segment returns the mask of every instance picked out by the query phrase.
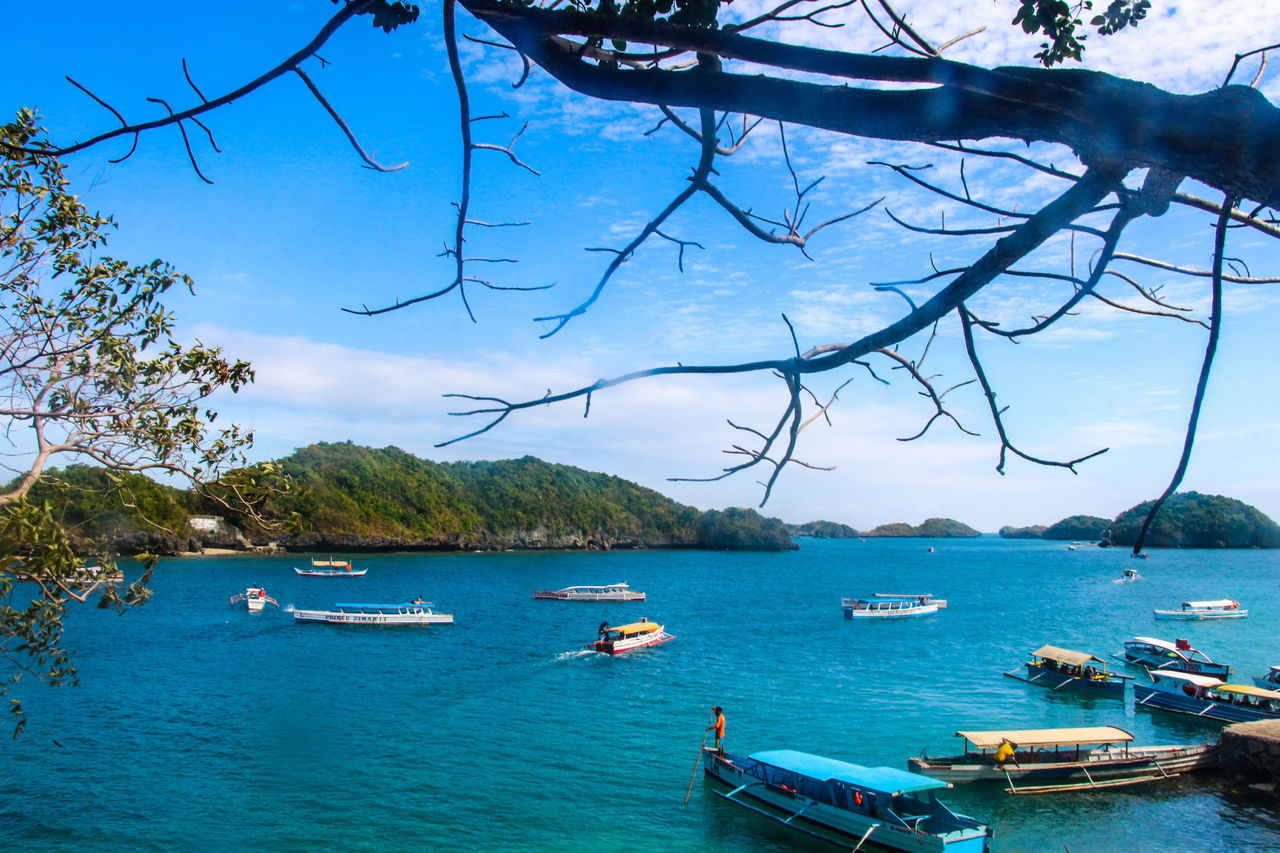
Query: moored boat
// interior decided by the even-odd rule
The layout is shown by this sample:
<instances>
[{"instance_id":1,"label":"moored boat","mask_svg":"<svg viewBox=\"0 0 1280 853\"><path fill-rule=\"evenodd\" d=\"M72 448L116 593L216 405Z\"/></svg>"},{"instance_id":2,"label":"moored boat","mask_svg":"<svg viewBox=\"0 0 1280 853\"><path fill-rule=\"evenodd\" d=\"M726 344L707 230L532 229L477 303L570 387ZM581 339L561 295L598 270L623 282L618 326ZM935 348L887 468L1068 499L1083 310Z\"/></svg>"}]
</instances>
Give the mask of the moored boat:
<instances>
[{"instance_id":1,"label":"moored boat","mask_svg":"<svg viewBox=\"0 0 1280 853\"><path fill-rule=\"evenodd\" d=\"M1133 735L1116 726L1024 730L960 731L955 735L964 739L964 753L956 756L910 758L907 763L910 771L953 783L1004 782L1007 793L1028 794L1104 788L1155 781L1190 771L1212 768L1217 764L1217 743L1132 747ZM1012 755L1000 762L996 751L1007 742L1013 749Z\"/></svg>"},{"instance_id":2,"label":"moored boat","mask_svg":"<svg viewBox=\"0 0 1280 853\"><path fill-rule=\"evenodd\" d=\"M1055 690L1068 687L1123 700L1125 689L1125 682L1133 677L1107 671L1105 661L1091 654L1069 650L1050 645L1045 645L1030 654L1033 659L1024 663L1026 674L1022 674L1021 667L1004 675Z\"/></svg>"},{"instance_id":3,"label":"moored boat","mask_svg":"<svg viewBox=\"0 0 1280 853\"><path fill-rule=\"evenodd\" d=\"M1192 647L1187 640L1180 638L1171 643L1162 639L1147 637L1134 637L1124 643L1124 652L1113 654L1113 658L1150 670L1156 669L1177 670L1225 679L1230 677L1231 669L1227 664L1214 662L1204 653Z\"/></svg>"},{"instance_id":4,"label":"moored boat","mask_svg":"<svg viewBox=\"0 0 1280 853\"><path fill-rule=\"evenodd\" d=\"M614 584L597 586L574 586L556 590L534 590L533 595L534 599L549 600L592 601L644 601L647 595L643 592L630 589L626 582Z\"/></svg>"},{"instance_id":5,"label":"moored boat","mask_svg":"<svg viewBox=\"0 0 1280 853\"><path fill-rule=\"evenodd\" d=\"M1280 666L1274 665L1270 667L1268 672L1260 676L1253 676L1254 685L1273 690L1280 690Z\"/></svg>"},{"instance_id":6,"label":"moored boat","mask_svg":"<svg viewBox=\"0 0 1280 853\"><path fill-rule=\"evenodd\" d=\"M1247 617L1249 610L1240 608L1239 602L1231 599L1222 599L1207 601L1183 601L1179 609L1156 609L1152 611L1156 619L1197 619L1240 618Z\"/></svg>"},{"instance_id":7,"label":"moored boat","mask_svg":"<svg viewBox=\"0 0 1280 853\"><path fill-rule=\"evenodd\" d=\"M792 750L768 750L746 756L704 749L702 755L704 773L733 789L727 793L715 791L721 797L805 834L856 850L868 846L907 851L957 851L961 853L986 853L993 829L974 818L956 813L936 798L936 791L951 787L948 782L888 767L868 767Z\"/></svg>"},{"instance_id":8,"label":"moored boat","mask_svg":"<svg viewBox=\"0 0 1280 853\"><path fill-rule=\"evenodd\" d=\"M295 572L301 576L324 577L360 577L366 574L367 569L355 570L349 561L334 560L332 557L328 560L311 559L311 568L306 570L294 567Z\"/></svg>"},{"instance_id":9,"label":"moored boat","mask_svg":"<svg viewBox=\"0 0 1280 853\"><path fill-rule=\"evenodd\" d=\"M296 622L316 622L334 624L406 625L446 624L454 622L454 615L434 612L431 602L415 601L395 604L357 603L341 603L334 605L337 610L295 610L293 614Z\"/></svg>"},{"instance_id":10,"label":"moored boat","mask_svg":"<svg viewBox=\"0 0 1280 853\"><path fill-rule=\"evenodd\" d=\"M947 609L948 603L946 599L940 599L935 597L931 594L898 594L874 593L872 597L879 598L910 599L920 600L923 603L936 604L938 609Z\"/></svg>"},{"instance_id":11,"label":"moored boat","mask_svg":"<svg viewBox=\"0 0 1280 853\"><path fill-rule=\"evenodd\" d=\"M278 607L278 602L266 594L265 589L257 586L251 586L242 593L231 596L230 605L244 603L249 611L262 611L268 603Z\"/></svg>"},{"instance_id":12,"label":"moored boat","mask_svg":"<svg viewBox=\"0 0 1280 853\"><path fill-rule=\"evenodd\" d=\"M1253 685L1225 683L1217 678L1179 671L1155 670L1150 673L1153 680L1152 685L1134 684L1135 705L1230 722L1242 722L1280 719L1280 692Z\"/></svg>"},{"instance_id":13,"label":"moored boat","mask_svg":"<svg viewBox=\"0 0 1280 853\"><path fill-rule=\"evenodd\" d=\"M617 654L644 647L655 646L676 638L666 632L664 625L643 618L638 622L617 626L609 626L607 622L602 624L598 631L598 639L588 647L600 652L611 654Z\"/></svg>"},{"instance_id":14,"label":"moored boat","mask_svg":"<svg viewBox=\"0 0 1280 853\"><path fill-rule=\"evenodd\" d=\"M877 619L910 617L936 613L940 608L938 602L926 596L918 596L907 598L891 597L887 595L865 599L842 598L842 607L846 619L871 618Z\"/></svg>"}]
</instances>

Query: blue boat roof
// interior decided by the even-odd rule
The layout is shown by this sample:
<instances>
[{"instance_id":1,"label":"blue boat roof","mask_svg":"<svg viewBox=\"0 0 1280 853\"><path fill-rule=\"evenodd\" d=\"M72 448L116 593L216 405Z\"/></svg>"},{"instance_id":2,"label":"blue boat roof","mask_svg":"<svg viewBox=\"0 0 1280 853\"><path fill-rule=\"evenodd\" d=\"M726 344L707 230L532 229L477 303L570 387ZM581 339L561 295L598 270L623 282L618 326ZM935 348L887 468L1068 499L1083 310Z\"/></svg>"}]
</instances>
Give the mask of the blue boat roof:
<instances>
[{"instance_id":1,"label":"blue boat roof","mask_svg":"<svg viewBox=\"0 0 1280 853\"><path fill-rule=\"evenodd\" d=\"M894 794L951 787L948 782L890 767L869 767L793 750L770 750L751 754L749 758L786 770L820 780L834 779L886 794Z\"/></svg>"}]
</instances>

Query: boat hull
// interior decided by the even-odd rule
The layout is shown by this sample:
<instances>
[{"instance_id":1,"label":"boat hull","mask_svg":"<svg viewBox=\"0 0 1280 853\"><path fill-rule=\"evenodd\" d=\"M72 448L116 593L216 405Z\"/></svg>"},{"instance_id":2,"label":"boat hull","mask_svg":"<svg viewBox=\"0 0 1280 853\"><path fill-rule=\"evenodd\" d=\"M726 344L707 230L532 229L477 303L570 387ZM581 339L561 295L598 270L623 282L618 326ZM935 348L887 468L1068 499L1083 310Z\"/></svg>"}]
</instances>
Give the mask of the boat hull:
<instances>
[{"instance_id":1,"label":"boat hull","mask_svg":"<svg viewBox=\"0 0 1280 853\"><path fill-rule=\"evenodd\" d=\"M1248 610L1215 611L1170 610L1153 610L1154 618L1162 620L1193 620L1243 618L1248 616Z\"/></svg>"},{"instance_id":2,"label":"boat hull","mask_svg":"<svg viewBox=\"0 0 1280 853\"><path fill-rule=\"evenodd\" d=\"M734 789L721 796L799 831L850 847L911 851L918 853L929 851L956 853L986 853L990 834L989 828L957 830L942 836L891 824L871 814L873 799L868 797L865 806L850 808L813 800L794 791L768 783L739 766L744 758L731 754L719 755L715 750L705 749L703 753L704 772L710 778ZM785 819L770 811L747 805L742 797L791 816ZM805 825L817 827L818 831L807 829Z\"/></svg>"},{"instance_id":3,"label":"boat hull","mask_svg":"<svg viewBox=\"0 0 1280 853\"><path fill-rule=\"evenodd\" d=\"M367 569L347 571L319 570L308 570L300 569L295 567L294 570L299 576L320 577L360 577L366 575Z\"/></svg>"},{"instance_id":4,"label":"boat hull","mask_svg":"<svg viewBox=\"0 0 1280 853\"><path fill-rule=\"evenodd\" d=\"M1066 688L1086 692L1093 695L1124 700L1126 679L1106 673L1094 677L1069 675L1028 662L1024 665L1026 672L1024 676L1020 670L1015 670L1005 674L1011 677L1054 690Z\"/></svg>"},{"instance_id":5,"label":"boat hull","mask_svg":"<svg viewBox=\"0 0 1280 853\"><path fill-rule=\"evenodd\" d=\"M454 620L453 614L429 613L359 613L334 611L295 610L293 614L296 622L307 622L335 624L384 625L412 625L451 624Z\"/></svg>"},{"instance_id":6,"label":"boat hull","mask_svg":"<svg viewBox=\"0 0 1280 853\"><path fill-rule=\"evenodd\" d=\"M1262 708L1189 696L1183 693L1135 683L1134 688L1135 705L1186 714L1199 717L1230 722L1246 722L1262 720L1280 720L1280 712L1273 712Z\"/></svg>"},{"instance_id":7,"label":"boat hull","mask_svg":"<svg viewBox=\"0 0 1280 853\"><path fill-rule=\"evenodd\" d=\"M1107 750L1094 749L1039 754L1061 760L1031 761L1024 757L998 768L990 754L931 758L925 757L908 759L909 771L956 784L983 783L1002 783L1008 785L1011 793L1017 793L1019 787L1108 787L1117 780L1149 781L1196 770L1209 769L1217 765L1217 744L1154 746Z\"/></svg>"}]
</instances>

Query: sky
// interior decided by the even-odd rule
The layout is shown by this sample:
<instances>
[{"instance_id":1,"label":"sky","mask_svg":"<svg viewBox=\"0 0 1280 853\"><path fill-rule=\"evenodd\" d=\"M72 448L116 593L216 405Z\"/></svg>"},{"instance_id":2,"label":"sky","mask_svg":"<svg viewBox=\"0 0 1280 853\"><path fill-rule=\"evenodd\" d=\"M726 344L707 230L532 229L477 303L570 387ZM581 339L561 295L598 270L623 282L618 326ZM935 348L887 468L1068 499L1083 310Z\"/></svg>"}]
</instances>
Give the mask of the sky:
<instances>
[{"instance_id":1,"label":"sky","mask_svg":"<svg viewBox=\"0 0 1280 853\"><path fill-rule=\"evenodd\" d=\"M931 179L961 192L960 162L945 152L787 128L785 144L801 185L823 179L806 197L813 224L882 200L877 208L817 233L807 251L759 244L705 198L687 206L662 230L698 246L656 240L643 245L588 311L554 335L537 317L562 313L586 299L612 255L593 249L622 247L683 188L698 150L649 107L593 101L570 93L538 71L518 89L519 61L477 41L463 44L474 115L505 115L475 124L478 141L511 147L526 169L496 151L476 151L473 218L526 226L473 230L471 249L494 284L542 291L468 289L474 323L457 295L371 318L340 309L383 306L438 289L452 274L440 251L450 240L461 178L457 100L440 38L439 7L426 5L419 23L388 35L361 20L339 32L306 69L375 159L406 167L384 175L365 168L326 113L291 74L206 118L221 153L193 135L202 182L172 127L143 136L134 155L120 139L66 158L68 173L83 203L118 220L108 252L137 263L163 257L196 280L196 295L170 299L182 338L220 346L257 369L253 387L214 399L221 416L255 431L254 459L276 459L317 441L350 441L442 461L534 457L627 478L701 509L759 505L765 494L758 469L715 482L672 481L711 478L741 458L724 452L775 422L785 402L782 384L772 376L651 378L594 395L588 417L581 402L529 409L477 438L437 448L483 424L449 414L463 405L450 392L529 400L642 368L784 357L799 348L850 341L903 315L905 301L869 283L908 280L978 257L988 244L971 238L935 238L903 231L885 211L919 224L991 227L996 219L945 203L870 161L929 166ZM812 379L816 398L839 400L801 435L796 465L785 470L761 511L794 524L823 518L859 528L948 516L987 532L1086 514L1110 517L1163 492L1177 464L1207 332L1197 324L1119 313L1095 302L1020 345L987 336L978 343L1014 444L1034 456L1066 460L1109 447L1074 473L1011 459L999 475L999 444L980 389L965 384L946 398L968 434L941 420L912 442L933 411L914 386L886 362ZM227 14L227 5L69 2L0 5L0 29L8 33L10 72L0 77L0 111L36 106L54 142L80 140L116 125L113 116L65 80L70 76L134 121L161 115L155 96L181 110L197 98L182 76L183 59L206 97L236 88L305 44L335 9L325 0L256 3L251 16ZM1276 395L1278 285L1227 285L1223 333L1191 463L1181 488L1239 498L1280 520L1280 396ZM1157 1L1138 29L1087 41L1086 66L1191 95L1221 85L1236 54L1280 42L1280 4L1263 0L1187 4ZM895 5L935 44L986 25L946 51L949 58L977 64L1031 64L1039 41L1010 26L1017 0L966 0L945 4L903 0ZM716 181L738 204L775 219L796 206L777 128L761 125L734 157L720 159ZM1131 226L1121 250L1206 269L1212 254L1211 216L1177 209ZM1045 202L1063 187L1016 164L968 161L962 177L976 197L1025 211ZM972 306L1008 326L1051 309L1067 295L1060 284L1023 278L990 286ZM944 389L972 379L956 318L948 317L931 343L919 335L901 346ZM789 27L785 37L817 46L872 51L884 40L852 9L826 15L839 28ZM1127 264L1127 273L1203 318L1209 302L1208 284ZM1280 276L1280 245L1237 229L1227 247L1256 276ZM1040 268L1085 270L1096 244L1061 238L1039 250ZM1273 103L1280 101L1280 70L1274 62L1257 85ZM1078 170L1069 151L1036 148L1031 153ZM1128 284L1109 278L1102 292L1133 304ZM1235 81L1249 83L1260 68L1256 58L1244 61ZM462 15L462 32L492 40L481 24ZM737 0L730 13L743 18L764 6ZM939 284L904 287L918 303ZM1182 190L1209 198L1214 191L1187 182Z\"/></svg>"}]
</instances>

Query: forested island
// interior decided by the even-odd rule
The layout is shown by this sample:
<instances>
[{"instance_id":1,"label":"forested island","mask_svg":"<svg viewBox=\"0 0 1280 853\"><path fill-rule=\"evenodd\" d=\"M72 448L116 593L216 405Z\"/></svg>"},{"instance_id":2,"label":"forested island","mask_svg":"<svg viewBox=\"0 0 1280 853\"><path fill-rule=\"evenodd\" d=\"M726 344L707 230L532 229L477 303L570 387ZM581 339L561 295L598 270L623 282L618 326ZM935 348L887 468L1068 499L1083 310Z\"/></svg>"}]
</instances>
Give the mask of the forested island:
<instances>
[{"instance_id":1,"label":"forested island","mask_svg":"<svg viewBox=\"0 0 1280 853\"><path fill-rule=\"evenodd\" d=\"M963 523L948 518L927 518L919 527L900 522L880 525L861 534L865 537L911 537L934 538L973 538L981 535L979 531Z\"/></svg>"},{"instance_id":2,"label":"forested island","mask_svg":"<svg viewBox=\"0 0 1280 853\"><path fill-rule=\"evenodd\" d=\"M345 442L312 444L277 462L292 481L288 491L267 496L257 507L257 517L227 508L199 494L168 487L144 476L110 474L99 468L75 464L42 481L31 497L63 508L63 521L82 543L96 542L118 553L182 553L210 548L335 552L548 549L680 548L775 550L796 548L783 523L749 509L699 510L617 477L544 462L533 457L502 461L436 463L392 447L376 449Z\"/></svg>"},{"instance_id":3,"label":"forested island","mask_svg":"<svg viewBox=\"0 0 1280 853\"><path fill-rule=\"evenodd\" d=\"M1158 512L1147 535L1145 545L1149 547L1240 548L1280 548L1280 525L1259 510L1238 500L1218 495L1204 495L1194 491L1172 494ZM1154 502L1147 501L1123 512L1113 520L1083 515L1072 516L1048 527L1004 527L998 533L1004 538L1040 538L1054 540L1082 540L1097 541L1104 546L1132 546Z\"/></svg>"}]
</instances>

